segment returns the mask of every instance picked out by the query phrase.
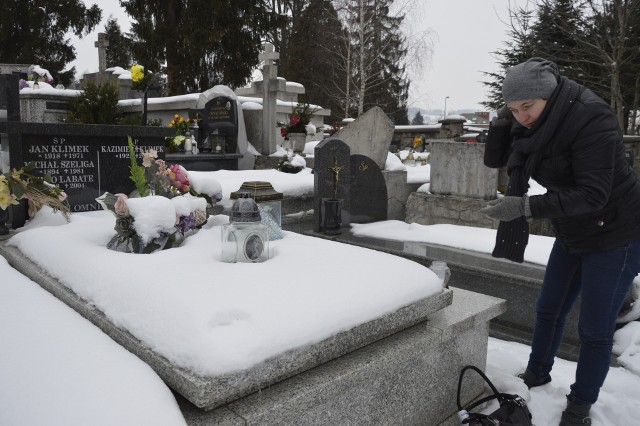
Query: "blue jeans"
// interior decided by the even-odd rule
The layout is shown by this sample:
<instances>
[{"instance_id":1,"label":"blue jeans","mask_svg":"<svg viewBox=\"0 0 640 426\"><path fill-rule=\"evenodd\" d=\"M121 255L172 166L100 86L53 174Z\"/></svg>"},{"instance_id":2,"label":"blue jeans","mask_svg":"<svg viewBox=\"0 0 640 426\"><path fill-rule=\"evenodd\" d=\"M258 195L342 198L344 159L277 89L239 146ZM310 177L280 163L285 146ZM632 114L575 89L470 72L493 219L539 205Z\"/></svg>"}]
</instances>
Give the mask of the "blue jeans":
<instances>
[{"instance_id":1,"label":"blue jeans","mask_svg":"<svg viewBox=\"0 0 640 426\"><path fill-rule=\"evenodd\" d=\"M640 240L636 240L624 247L601 252L584 254L571 254L556 241L550 255L536 309L536 321L532 343L532 349L527 369L540 377L548 376L552 368L556 354L562 339L566 318L578 296L582 296L579 318L580 353L577 366L575 383L571 385L570 398L579 404L588 405L596 402L599 392L608 372L617 316L632 282L640 271Z\"/></svg>"}]
</instances>

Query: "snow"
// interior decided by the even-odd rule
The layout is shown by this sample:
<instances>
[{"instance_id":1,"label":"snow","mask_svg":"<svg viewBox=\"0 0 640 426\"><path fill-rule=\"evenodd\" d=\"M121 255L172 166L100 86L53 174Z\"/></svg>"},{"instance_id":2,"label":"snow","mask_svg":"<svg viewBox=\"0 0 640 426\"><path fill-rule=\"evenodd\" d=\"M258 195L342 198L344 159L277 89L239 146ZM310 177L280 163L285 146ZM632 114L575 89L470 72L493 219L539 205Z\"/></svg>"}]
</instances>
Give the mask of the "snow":
<instances>
[{"instance_id":1,"label":"snow","mask_svg":"<svg viewBox=\"0 0 640 426\"><path fill-rule=\"evenodd\" d=\"M132 255L105 251L104 244L112 236L113 216L106 212L75 214L67 226L62 217L44 209L13 240L31 256L39 258L45 267L84 294L108 282L109 287L93 295L96 306L108 305L115 299L126 306L111 319L118 325L126 326L134 312L143 311L148 321L135 327L146 333L156 333L163 342L157 344L156 351L172 343L191 345L196 337L208 336L206 340L195 344L218 348L231 357L229 349L213 343L213 337L243 347L250 325L264 327L288 320L277 303L284 293L321 318L324 329L344 325L354 318L340 318L330 324L324 320L340 314L316 302L326 299L310 291L311 268L315 259L324 259L331 250L316 250L305 237L286 232L283 240L272 243L273 258L262 264L223 264L216 262L213 248L219 240L217 229L225 220L217 215L206 228L188 239L182 247L150 255ZM185 424L174 401L166 387L150 369L56 299L9 267L4 260L0 259L0 340L4 343L0 356L0 424L22 425L113 424ZM577 364L560 358L555 361L550 384L529 390L515 376L526 368L530 346L489 338L487 374L501 392L518 393L526 399L536 425L557 425ZM614 350L621 366L611 368L597 402L591 410L593 424L617 426L635 424L640 415L640 322L631 322L615 333ZM355 235L436 244L487 253L493 248L495 230L449 225L422 225L393 221L352 226ZM296 175L272 171L214 172L226 199L245 181L271 181L275 189L288 195L299 195L313 191L313 175L306 169ZM525 261L544 265L552 243L552 238L532 235L525 254ZM404 264L382 272L382 277L368 282L375 286L375 295L367 288L365 299L349 306L370 309L370 299L381 299L381 284L408 266ZM358 250L343 252L342 248L337 252L351 264L365 261ZM291 329L281 334L292 334L301 341L311 338L300 326L287 324ZM264 273L277 269L276 288L264 289ZM220 282L233 270L233 277L253 274L256 280L245 283L235 280ZM158 312L157 305L164 298L174 299L172 310ZM342 286L328 291L346 303L349 296ZM174 348L170 354L192 364L194 360ZM184 325L197 328L196 336L179 333ZM273 345L282 348L288 336L278 336ZM544 189L532 181L531 193L543 193ZM77 263L65 259L82 259L84 272L78 271ZM369 258L374 252L367 252L366 265L379 264ZM140 262L145 259L157 259L152 266ZM226 359L227 366L239 364L236 359ZM633 290L638 293L640 285L636 277ZM428 186L429 175L425 173L421 180ZM264 318L266 307L273 318ZM335 269L347 269L341 262ZM497 407L489 406L484 412L492 411ZM209 291L212 287L220 290L214 294ZM402 275L411 278L415 271Z\"/></svg>"},{"instance_id":2,"label":"snow","mask_svg":"<svg viewBox=\"0 0 640 426\"><path fill-rule=\"evenodd\" d=\"M218 376L246 369L280 353L325 339L440 291L443 283L431 270L414 262L380 252L283 231L284 239L270 242L271 258L262 264L230 264L221 262L221 225L229 221L226 215L216 216L196 234L188 238L182 246L148 255L133 255L107 250L106 244L114 233L115 218L110 212L101 211L73 215L68 225L30 227L12 237L7 244L14 246L89 303L96 306L117 326L129 331L146 345L175 364L204 376ZM160 196L127 200L130 211L143 226L156 223L160 214L171 227L175 222L175 210L165 216L166 207L155 207ZM322 259L322 274L314 273L311 259ZM151 198L150 213L145 213L138 207ZM400 283L396 278L398 269L408 275ZM142 229L150 235L155 230ZM366 264L367 268L353 267Z\"/></svg>"},{"instance_id":3,"label":"snow","mask_svg":"<svg viewBox=\"0 0 640 426\"><path fill-rule=\"evenodd\" d=\"M186 424L170 390L149 366L109 338L99 329L39 286L10 267L4 258L0 257L0 339L2 346L0 353L0 424L10 426L44 425L55 426L80 425L107 426L119 425L130 426L147 424L173 426Z\"/></svg>"}]
</instances>

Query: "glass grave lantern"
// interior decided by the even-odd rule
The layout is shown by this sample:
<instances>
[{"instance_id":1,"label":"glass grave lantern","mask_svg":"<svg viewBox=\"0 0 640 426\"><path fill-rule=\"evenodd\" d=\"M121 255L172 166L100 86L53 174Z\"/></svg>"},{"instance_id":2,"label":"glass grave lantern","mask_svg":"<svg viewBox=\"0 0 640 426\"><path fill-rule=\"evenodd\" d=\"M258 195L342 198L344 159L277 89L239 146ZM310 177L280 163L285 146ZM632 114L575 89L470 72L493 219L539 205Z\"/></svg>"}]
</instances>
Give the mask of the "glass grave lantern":
<instances>
[{"instance_id":1,"label":"glass grave lantern","mask_svg":"<svg viewBox=\"0 0 640 426\"><path fill-rule=\"evenodd\" d=\"M213 154L224 154L226 145L226 138L224 134L220 133L218 129L214 129L209 136Z\"/></svg>"},{"instance_id":2,"label":"glass grave lantern","mask_svg":"<svg viewBox=\"0 0 640 426\"><path fill-rule=\"evenodd\" d=\"M261 218L261 223L269 228L270 241L277 240L282 238L282 224L281 215L283 194L275 190L270 182L258 181L249 181L242 184L239 190L230 194L230 199L237 199L243 194L249 194L254 199L258 206Z\"/></svg>"},{"instance_id":3,"label":"glass grave lantern","mask_svg":"<svg viewBox=\"0 0 640 426\"><path fill-rule=\"evenodd\" d=\"M222 226L222 261L229 263L243 262L244 263L252 263L263 262L269 259L269 230L267 226L262 224L260 214L257 203L251 198L249 193L243 193L242 196L237 198L232 207L231 214L231 222Z\"/></svg>"},{"instance_id":4,"label":"glass grave lantern","mask_svg":"<svg viewBox=\"0 0 640 426\"><path fill-rule=\"evenodd\" d=\"M413 151L410 151L407 156L404 162L404 164L408 166L414 167L416 166L416 162L415 157L413 153Z\"/></svg>"}]
</instances>

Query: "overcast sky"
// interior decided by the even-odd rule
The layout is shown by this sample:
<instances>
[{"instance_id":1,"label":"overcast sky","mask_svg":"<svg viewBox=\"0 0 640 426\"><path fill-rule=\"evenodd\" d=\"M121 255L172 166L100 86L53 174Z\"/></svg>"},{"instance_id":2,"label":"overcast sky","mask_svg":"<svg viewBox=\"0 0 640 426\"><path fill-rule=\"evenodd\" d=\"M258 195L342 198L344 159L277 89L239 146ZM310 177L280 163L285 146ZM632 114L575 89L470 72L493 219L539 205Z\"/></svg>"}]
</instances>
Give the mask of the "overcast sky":
<instances>
[{"instance_id":1,"label":"overcast sky","mask_svg":"<svg viewBox=\"0 0 640 426\"><path fill-rule=\"evenodd\" d=\"M432 50L423 57L422 64L418 69L411 69L411 84L409 106L431 109L443 109L447 95L447 111L451 112L460 109L483 110L479 103L487 98L485 89L481 82L485 79L482 71L497 71L496 59L489 53L502 47L507 37L508 25L508 5L524 5L528 0L395 0L396 4L407 2L414 3L406 18L407 23L417 34L424 33ZM98 2L103 11L103 19L94 32L80 40L73 39L78 58L70 66L75 65L78 73L95 72L98 67L98 54L94 44L97 40L97 33L102 31L110 14L117 18L123 32L129 31L129 18L119 6L117 0L107 2ZM82 0L87 4L95 3L95 0Z\"/></svg>"}]
</instances>

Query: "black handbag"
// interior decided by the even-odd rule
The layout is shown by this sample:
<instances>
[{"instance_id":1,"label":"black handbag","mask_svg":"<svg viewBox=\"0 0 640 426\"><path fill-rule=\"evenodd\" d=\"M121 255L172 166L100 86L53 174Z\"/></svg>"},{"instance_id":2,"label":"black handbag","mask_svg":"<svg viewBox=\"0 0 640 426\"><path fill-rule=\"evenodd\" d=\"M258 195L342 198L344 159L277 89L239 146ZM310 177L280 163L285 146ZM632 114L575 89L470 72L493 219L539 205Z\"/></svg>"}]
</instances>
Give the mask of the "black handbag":
<instances>
[{"instance_id":1,"label":"black handbag","mask_svg":"<svg viewBox=\"0 0 640 426\"><path fill-rule=\"evenodd\" d=\"M460 374L457 395L458 416L462 424L467 424L473 426L532 426L532 417L523 398L518 395L502 393L498 392L493 384L481 370L474 366L469 365L463 368ZM462 407L460 401L460 394L464 375L466 371L470 369L476 371L486 382L494 393L479 400L466 407ZM470 411L478 406L493 399L497 399L499 403L500 407L489 415L478 413L473 413Z\"/></svg>"}]
</instances>

